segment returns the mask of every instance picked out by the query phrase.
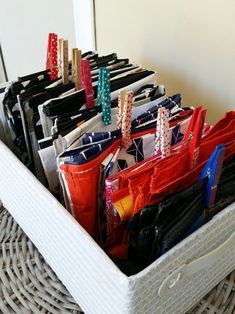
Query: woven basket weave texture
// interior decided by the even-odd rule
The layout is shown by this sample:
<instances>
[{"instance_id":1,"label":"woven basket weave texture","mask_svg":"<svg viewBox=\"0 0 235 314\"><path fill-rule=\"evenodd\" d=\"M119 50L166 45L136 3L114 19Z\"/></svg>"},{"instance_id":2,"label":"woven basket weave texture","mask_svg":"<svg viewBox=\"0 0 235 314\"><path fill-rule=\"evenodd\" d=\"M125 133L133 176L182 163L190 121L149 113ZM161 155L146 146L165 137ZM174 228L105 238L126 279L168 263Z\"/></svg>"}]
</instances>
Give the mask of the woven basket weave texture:
<instances>
[{"instance_id":1,"label":"woven basket weave texture","mask_svg":"<svg viewBox=\"0 0 235 314\"><path fill-rule=\"evenodd\" d=\"M47 264L36 248L6 209L0 205L0 306L0 313L8 314L9 313L20 313L24 314L35 313L51 313L55 314L59 313L82 314L80 307L75 302L53 271ZM235 270L229 275L223 281L208 294L190 311L186 314L235 314Z\"/></svg>"}]
</instances>

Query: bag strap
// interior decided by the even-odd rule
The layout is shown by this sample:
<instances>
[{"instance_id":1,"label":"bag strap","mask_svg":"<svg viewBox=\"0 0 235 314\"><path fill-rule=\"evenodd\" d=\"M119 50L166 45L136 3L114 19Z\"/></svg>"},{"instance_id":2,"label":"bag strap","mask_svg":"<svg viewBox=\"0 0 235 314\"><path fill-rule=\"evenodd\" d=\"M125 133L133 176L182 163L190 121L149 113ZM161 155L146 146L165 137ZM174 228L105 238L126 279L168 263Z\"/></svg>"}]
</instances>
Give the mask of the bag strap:
<instances>
[{"instance_id":1,"label":"bag strap","mask_svg":"<svg viewBox=\"0 0 235 314\"><path fill-rule=\"evenodd\" d=\"M184 137L183 142L184 143L181 147L180 153L181 152L185 151L184 150L189 148L192 138L193 134L193 130L195 125L195 122L199 113L199 112L201 109L201 107L196 107L191 117L189 125Z\"/></svg>"},{"instance_id":2,"label":"bag strap","mask_svg":"<svg viewBox=\"0 0 235 314\"><path fill-rule=\"evenodd\" d=\"M189 165L190 169L193 169L198 163L199 155L199 151L201 139L203 131L204 123L205 123L206 111L201 109L198 114L197 119L196 119L193 131L193 134L189 149L190 156Z\"/></svg>"},{"instance_id":3,"label":"bag strap","mask_svg":"<svg viewBox=\"0 0 235 314\"><path fill-rule=\"evenodd\" d=\"M194 168L197 165L199 157L199 149L202 135L205 121L206 114L206 110L201 108L202 107L196 107L194 111L190 121L189 126L183 140L184 144L181 146L180 153L182 153L186 150L188 150L190 155L189 160L189 165L190 169Z\"/></svg>"}]
</instances>

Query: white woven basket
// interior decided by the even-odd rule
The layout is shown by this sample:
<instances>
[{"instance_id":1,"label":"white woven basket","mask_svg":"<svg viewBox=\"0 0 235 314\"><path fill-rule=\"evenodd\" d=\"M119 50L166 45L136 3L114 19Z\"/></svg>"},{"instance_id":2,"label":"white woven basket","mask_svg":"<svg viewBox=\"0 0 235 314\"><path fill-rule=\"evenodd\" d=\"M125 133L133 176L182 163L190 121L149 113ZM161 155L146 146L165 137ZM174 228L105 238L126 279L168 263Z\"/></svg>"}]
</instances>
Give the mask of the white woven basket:
<instances>
[{"instance_id":1,"label":"white woven basket","mask_svg":"<svg viewBox=\"0 0 235 314\"><path fill-rule=\"evenodd\" d=\"M73 300L51 269L45 262L43 258L33 244L27 237L20 227L6 209L0 206L0 252L2 256L0 259L1 268L0 283L0 311L5 314L14 313L51 313L55 314L60 313L77 314L81 313L79 306ZM224 279L190 311L186 314L211 314L215 313L226 314L233 314L235 311L235 270Z\"/></svg>"},{"instance_id":2,"label":"white woven basket","mask_svg":"<svg viewBox=\"0 0 235 314\"><path fill-rule=\"evenodd\" d=\"M101 313L114 314L173 313L184 313L194 306L208 292L235 268L235 204L231 205L216 216L207 224L172 249L139 274L129 277L125 277L87 233L60 204L18 160L1 142L0 147L0 197L4 204L39 250L86 314L96 314Z\"/></svg>"}]
</instances>

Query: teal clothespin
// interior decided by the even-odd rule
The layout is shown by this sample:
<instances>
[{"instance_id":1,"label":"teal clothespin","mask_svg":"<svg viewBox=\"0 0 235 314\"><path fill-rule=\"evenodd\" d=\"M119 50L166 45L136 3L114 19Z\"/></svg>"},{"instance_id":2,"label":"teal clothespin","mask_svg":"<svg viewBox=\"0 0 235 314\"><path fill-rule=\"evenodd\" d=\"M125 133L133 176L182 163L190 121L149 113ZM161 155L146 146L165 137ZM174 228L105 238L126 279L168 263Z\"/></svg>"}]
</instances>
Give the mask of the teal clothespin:
<instances>
[{"instance_id":1,"label":"teal clothespin","mask_svg":"<svg viewBox=\"0 0 235 314\"><path fill-rule=\"evenodd\" d=\"M110 86L110 70L107 68L102 67L104 68L100 68L99 73L98 85L97 100L97 106L101 105L102 107L102 114L103 114L102 118L105 126L111 124L111 105Z\"/></svg>"},{"instance_id":2,"label":"teal clothespin","mask_svg":"<svg viewBox=\"0 0 235 314\"><path fill-rule=\"evenodd\" d=\"M99 69L98 85L97 93L96 106L101 106L102 104L102 95L101 97L102 93L102 68Z\"/></svg>"}]
</instances>

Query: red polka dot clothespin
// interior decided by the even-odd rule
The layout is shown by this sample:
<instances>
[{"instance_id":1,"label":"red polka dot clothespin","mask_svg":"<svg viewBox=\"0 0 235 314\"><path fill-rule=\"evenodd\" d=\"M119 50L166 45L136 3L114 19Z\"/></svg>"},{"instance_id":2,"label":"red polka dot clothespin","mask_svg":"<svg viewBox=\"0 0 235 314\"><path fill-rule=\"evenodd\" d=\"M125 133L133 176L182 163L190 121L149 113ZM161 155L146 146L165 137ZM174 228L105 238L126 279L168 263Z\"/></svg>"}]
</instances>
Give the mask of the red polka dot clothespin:
<instances>
[{"instance_id":1,"label":"red polka dot clothespin","mask_svg":"<svg viewBox=\"0 0 235 314\"><path fill-rule=\"evenodd\" d=\"M58 76L58 63L57 61L58 49L57 34L53 33L49 33L48 40L47 54L46 65L46 69L49 69L50 71L50 79L53 80L57 78Z\"/></svg>"},{"instance_id":2,"label":"red polka dot clothespin","mask_svg":"<svg viewBox=\"0 0 235 314\"><path fill-rule=\"evenodd\" d=\"M85 59L81 61L81 73L82 85L84 88L85 89L86 105L87 108L92 108L95 106L94 93L92 83L91 72L90 68L90 64L88 60Z\"/></svg>"},{"instance_id":3,"label":"red polka dot clothespin","mask_svg":"<svg viewBox=\"0 0 235 314\"><path fill-rule=\"evenodd\" d=\"M133 96L133 92L129 91L131 92L127 92L126 94L123 111L122 124L121 130L122 132L122 147L126 149L130 146L131 142L131 130L132 112Z\"/></svg>"}]
</instances>

